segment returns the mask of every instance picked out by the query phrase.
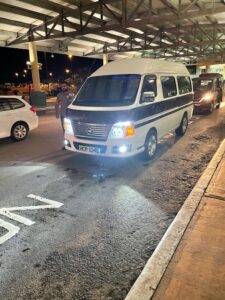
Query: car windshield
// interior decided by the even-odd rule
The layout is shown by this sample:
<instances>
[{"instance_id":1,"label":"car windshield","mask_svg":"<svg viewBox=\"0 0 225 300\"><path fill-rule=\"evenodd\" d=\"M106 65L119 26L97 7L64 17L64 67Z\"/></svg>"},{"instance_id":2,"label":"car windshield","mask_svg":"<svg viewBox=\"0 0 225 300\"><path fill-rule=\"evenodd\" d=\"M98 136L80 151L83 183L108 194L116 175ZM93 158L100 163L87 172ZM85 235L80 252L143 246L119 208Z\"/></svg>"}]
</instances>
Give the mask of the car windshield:
<instances>
[{"instance_id":1,"label":"car windshield","mask_svg":"<svg viewBox=\"0 0 225 300\"><path fill-rule=\"evenodd\" d=\"M87 106L99 106L106 107L121 106L125 106L133 104L135 100L139 85L140 81L141 75L132 74L128 75L127 74L123 75L112 75L92 77L88 78L87 80L81 89L78 95L72 105Z\"/></svg>"},{"instance_id":2,"label":"car windshield","mask_svg":"<svg viewBox=\"0 0 225 300\"><path fill-rule=\"evenodd\" d=\"M211 90L213 85L213 80L209 79L200 79L202 80L198 80L194 81L194 90L200 90L204 91Z\"/></svg>"}]
</instances>

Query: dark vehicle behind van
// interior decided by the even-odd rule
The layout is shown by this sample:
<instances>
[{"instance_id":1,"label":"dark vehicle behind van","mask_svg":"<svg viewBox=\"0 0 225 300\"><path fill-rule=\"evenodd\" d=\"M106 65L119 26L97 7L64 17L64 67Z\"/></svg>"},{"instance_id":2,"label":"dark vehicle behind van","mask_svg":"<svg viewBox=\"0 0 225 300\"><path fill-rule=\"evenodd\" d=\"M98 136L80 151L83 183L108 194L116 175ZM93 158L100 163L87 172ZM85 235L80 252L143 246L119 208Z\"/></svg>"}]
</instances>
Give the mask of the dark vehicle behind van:
<instances>
[{"instance_id":1,"label":"dark vehicle behind van","mask_svg":"<svg viewBox=\"0 0 225 300\"><path fill-rule=\"evenodd\" d=\"M215 108L219 108L221 102L223 98L223 77L221 74L217 73L204 73L199 76L199 77L194 79L193 81L194 97L194 110L198 112L201 111L206 111L212 113Z\"/></svg>"}]
</instances>

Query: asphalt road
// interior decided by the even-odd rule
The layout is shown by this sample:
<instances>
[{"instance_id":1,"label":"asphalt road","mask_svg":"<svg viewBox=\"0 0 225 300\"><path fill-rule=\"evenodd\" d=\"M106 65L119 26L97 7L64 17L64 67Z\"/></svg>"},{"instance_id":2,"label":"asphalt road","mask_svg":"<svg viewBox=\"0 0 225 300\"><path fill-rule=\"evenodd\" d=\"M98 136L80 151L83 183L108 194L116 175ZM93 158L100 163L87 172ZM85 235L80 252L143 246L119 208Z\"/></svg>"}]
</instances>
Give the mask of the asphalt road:
<instances>
[{"instance_id":1,"label":"asphalt road","mask_svg":"<svg viewBox=\"0 0 225 300\"><path fill-rule=\"evenodd\" d=\"M62 134L59 122L51 115L40 117L40 126L36 131L32 132L27 140L19 143L12 143L9 139L0 140L0 238L8 232L1 224L9 223L20 231L0 245L0 300L25 300L73 299L80 300L123 299L136 279L184 201L203 171L225 135L225 107L212 114L194 117L185 136L177 139L172 132L161 141L156 158L150 163L143 162L139 157L124 160L106 159L74 154L62 150ZM36 210L36 206L45 204L40 199L28 198L29 193L56 201L46 208ZM10 216L5 215L2 209L9 207L19 209Z\"/></svg>"}]
</instances>

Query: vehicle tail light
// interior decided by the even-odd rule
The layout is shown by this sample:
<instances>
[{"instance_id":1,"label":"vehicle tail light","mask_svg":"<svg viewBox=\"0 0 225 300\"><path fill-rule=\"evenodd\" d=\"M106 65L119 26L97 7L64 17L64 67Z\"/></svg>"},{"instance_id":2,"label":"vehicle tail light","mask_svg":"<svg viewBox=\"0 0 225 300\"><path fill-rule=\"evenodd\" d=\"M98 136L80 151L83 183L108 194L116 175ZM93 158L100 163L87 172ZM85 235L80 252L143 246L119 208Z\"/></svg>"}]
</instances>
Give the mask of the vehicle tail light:
<instances>
[{"instance_id":1,"label":"vehicle tail light","mask_svg":"<svg viewBox=\"0 0 225 300\"><path fill-rule=\"evenodd\" d=\"M31 110L33 113L37 113L35 112L37 111L35 107L31 106L30 108L30 112Z\"/></svg>"}]
</instances>

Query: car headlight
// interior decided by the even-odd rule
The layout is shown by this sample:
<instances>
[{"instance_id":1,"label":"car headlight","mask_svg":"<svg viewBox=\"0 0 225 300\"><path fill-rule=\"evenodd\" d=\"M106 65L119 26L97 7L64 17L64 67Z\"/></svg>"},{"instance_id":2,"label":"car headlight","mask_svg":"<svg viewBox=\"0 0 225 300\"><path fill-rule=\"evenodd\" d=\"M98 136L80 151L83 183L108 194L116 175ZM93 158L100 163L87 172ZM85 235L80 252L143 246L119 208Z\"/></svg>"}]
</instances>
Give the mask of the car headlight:
<instances>
[{"instance_id":1,"label":"car headlight","mask_svg":"<svg viewBox=\"0 0 225 300\"><path fill-rule=\"evenodd\" d=\"M205 94L203 97L202 97L200 101L211 101L212 99L212 94L210 93Z\"/></svg>"},{"instance_id":2,"label":"car headlight","mask_svg":"<svg viewBox=\"0 0 225 300\"><path fill-rule=\"evenodd\" d=\"M65 133L73 135L73 129L72 124L70 119L66 118L64 118L64 125L63 123L64 127Z\"/></svg>"},{"instance_id":3,"label":"car headlight","mask_svg":"<svg viewBox=\"0 0 225 300\"><path fill-rule=\"evenodd\" d=\"M134 135L135 134L135 130L134 125L130 122L121 122L114 124L111 129L110 134L110 138L121 138L130 137Z\"/></svg>"}]
</instances>

